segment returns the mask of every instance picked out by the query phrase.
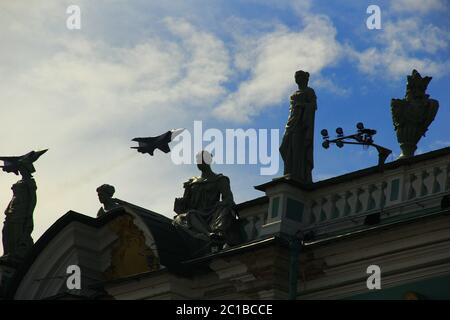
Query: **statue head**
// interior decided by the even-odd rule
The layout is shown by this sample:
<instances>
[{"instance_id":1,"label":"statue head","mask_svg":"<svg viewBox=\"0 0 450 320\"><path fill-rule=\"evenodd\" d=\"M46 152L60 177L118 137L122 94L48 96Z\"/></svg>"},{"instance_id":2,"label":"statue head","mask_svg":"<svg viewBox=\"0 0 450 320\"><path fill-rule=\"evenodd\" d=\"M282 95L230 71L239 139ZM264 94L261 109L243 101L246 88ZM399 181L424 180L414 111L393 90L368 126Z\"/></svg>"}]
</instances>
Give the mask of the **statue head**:
<instances>
[{"instance_id":1,"label":"statue head","mask_svg":"<svg viewBox=\"0 0 450 320\"><path fill-rule=\"evenodd\" d=\"M425 93L429 83L431 81L432 77L428 77L428 76L422 78L422 77L418 71L414 69L411 75L407 77L406 98L407 100L424 99L428 98L428 95Z\"/></svg>"},{"instance_id":2,"label":"statue head","mask_svg":"<svg viewBox=\"0 0 450 320\"><path fill-rule=\"evenodd\" d=\"M205 150L201 150L196 156L196 160L197 166L200 171L204 172L208 170L211 170L210 166L212 162L212 154Z\"/></svg>"},{"instance_id":3,"label":"statue head","mask_svg":"<svg viewBox=\"0 0 450 320\"><path fill-rule=\"evenodd\" d=\"M295 82L298 84L299 88L305 88L308 86L309 78L309 73L301 70L300 70L295 73Z\"/></svg>"},{"instance_id":4,"label":"statue head","mask_svg":"<svg viewBox=\"0 0 450 320\"><path fill-rule=\"evenodd\" d=\"M100 203L104 204L110 200L111 200L115 192L115 188L113 186L106 184L104 184L102 185L96 189Z\"/></svg>"}]
</instances>

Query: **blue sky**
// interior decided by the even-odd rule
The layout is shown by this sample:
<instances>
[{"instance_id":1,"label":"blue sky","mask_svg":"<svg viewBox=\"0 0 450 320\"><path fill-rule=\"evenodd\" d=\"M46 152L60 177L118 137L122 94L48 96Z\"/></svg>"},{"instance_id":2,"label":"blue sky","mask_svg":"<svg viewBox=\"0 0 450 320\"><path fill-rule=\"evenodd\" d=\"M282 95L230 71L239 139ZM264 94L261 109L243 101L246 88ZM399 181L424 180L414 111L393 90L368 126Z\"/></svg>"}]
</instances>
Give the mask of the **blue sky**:
<instances>
[{"instance_id":1,"label":"blue sky","mask_svg":"<svg viewBox=\"0 0 450 320\"><path fill-rule=\"evenodd\" d=\"M262 0L222 1L155 1L133 0L125 1L51 0L30 4L27 0L0 3L0 37L2 41L0 68L3 78L0 84L0 107L2 114L0 150L6 154L21 154L33 149L51 148L37 163L38 203L35 213L35 239L69 209L94 216L99 208L94 188L104 183L115 184L117 197L170 216L174 197L182 195L182 182L197 173L194 166L173 166L168 155L159 153L153 159L136 153L128 148L132 137L155 135L176 127L192 128L193 120L202 120L205 128L255 128L280 129L280 139L288 114L289 96L295 89L293 74L299 68L311 72L310 83L319 99L316 117L315 166L313 174L316 181L376 164L378 155L355 146L323 150L319 131L325 127L331 132L340 125L347 133L354 132L356 122L362 121L368 127L377 129L376 143L392 149L396 158L400 154L390 116L390 99L404 97L406 77L415 68L423 75L433 76L427 92L440 102L440 109L425 138L420 141L418 152L426 152L450 145L449 109L450 93L449 2L444 0L352 1ZM219 165L214 170L230 176L237 203L262 195L252 187L280 175L261 176L257 165ZM65 9L72 3L81 7L82 30L67 30ZM381 10L381 30L367 30L367 6L377 4ZM10 186L17 178L3 173L0 183L0 206L5 207L11 197Z\"/></svg>"}]
</instances>

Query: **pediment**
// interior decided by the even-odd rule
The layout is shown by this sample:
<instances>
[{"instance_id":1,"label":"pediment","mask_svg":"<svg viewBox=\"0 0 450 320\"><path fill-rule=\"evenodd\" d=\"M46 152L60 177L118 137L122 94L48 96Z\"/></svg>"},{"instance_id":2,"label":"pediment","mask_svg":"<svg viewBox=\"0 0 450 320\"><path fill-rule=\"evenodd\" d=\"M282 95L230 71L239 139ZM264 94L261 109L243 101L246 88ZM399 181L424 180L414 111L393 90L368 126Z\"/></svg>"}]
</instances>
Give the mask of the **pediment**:
<instances>
[{"instance_id":1,"label":"pediment","mask_svg":"<svg viewBox=\"0 0 450 320\"><path fill-rule=\"evenodd\" d=\"M138 274L156 271L176 264L177 257L182 258L180 253L184 249L177 242L176 235L170 219L136 206L130 205L113 210L101 218L96 219L70 211L59 219L36 243L28 259L17 273L15 279L15 299L43 299L69 292L89 297L97 295L98 283L124 278ZM68 277L67 270L70 265L76 265L80 267L81 275L81 290L68 289L66 283ZM174 248L168 243L171 238L174 242ZM161 257L160 246L163 252Z\"/></svg>"}]
</instances>

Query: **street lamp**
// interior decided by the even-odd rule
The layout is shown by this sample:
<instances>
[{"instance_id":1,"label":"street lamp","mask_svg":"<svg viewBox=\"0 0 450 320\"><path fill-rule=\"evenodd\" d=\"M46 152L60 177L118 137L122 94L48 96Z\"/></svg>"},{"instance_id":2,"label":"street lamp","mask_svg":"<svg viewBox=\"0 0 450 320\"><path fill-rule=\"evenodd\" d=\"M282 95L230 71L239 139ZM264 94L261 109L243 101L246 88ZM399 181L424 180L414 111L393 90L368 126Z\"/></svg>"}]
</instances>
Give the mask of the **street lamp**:
<instances>
[{"instance_id":1,"label":"street lamp","mask_svg":"<svg viewBox=\"0 0 450 320\"><path fill-rule=\"evenodd\" d=\"M337 147L342 148L346 144L362 145L366 148L372 146L376 148L378 152L378 165L381 169L387 158L392 152L391 150L378 145L373 142L373 137L377 132L376 130L372 129L365 128L363 123L359 122L356 126L357 130L357 134L344 135L343 129L339 126L336 130L336 139L330 139L327 128L320 131L323 139L322 148L328 149L330 145L334 143Z\"/></svg>"}]
</instances>

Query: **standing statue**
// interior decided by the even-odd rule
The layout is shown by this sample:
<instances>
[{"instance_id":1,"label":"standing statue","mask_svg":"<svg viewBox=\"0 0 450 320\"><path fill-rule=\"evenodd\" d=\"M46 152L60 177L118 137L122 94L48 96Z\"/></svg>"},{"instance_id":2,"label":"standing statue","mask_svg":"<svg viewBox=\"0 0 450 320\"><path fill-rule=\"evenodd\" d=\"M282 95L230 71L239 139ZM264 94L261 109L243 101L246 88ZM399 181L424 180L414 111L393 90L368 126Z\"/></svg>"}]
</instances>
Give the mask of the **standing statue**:
<instances>
[{"instance_id":1,"label":"standing statue","mask_svg":"<svg viewBox=\"0 0 450 320\"><path fill-rule=\"evenodd\" d=\"M314 126L315 116L315 112L317 108L316 97L314 90L308 86L309 76L309 72L300 71L295 72L295 81L298 85L298 89L290 98L290 111L283 138L282 143L279 149L281 155L284 162L284 174L290 174L291 177L303 183L312 183L312 171L314 166L313 159Z\"/></svg>"},{"instance_id":2,"label":"standing statue","mask_svg":"<svg viewBox=\"0 0 450 320\"><path fill-rule=\"evenodd\" d=\"M201 172L201 176L190 178L184 185L184 194L182 198L175 198L174 211L178 214L174 219L173 224L181 233L187 241L191 248L211 250L213 248L222 249L225 244L232 245L239 243L239 233L236 228L237 224L237 215L234 209L235 204L230 186L229 178L221 174L217 174L212 171L210 165L213 157L206 151L202 151L197 156L197 167Z\"/></svg>"},{"instance_id":3,"label":"standing statue","mask_svg":"<svg viewBox=\"0 0 450 320\"><path fill-rule=\"evenodd\" d=\"M433 77L424 77L423 79L417 70L413 70L411 75L407 77L406 95L404 99L391 99L391 110L394 127L396 131L399 144L402 152L399 158L412 157L417 148L417 144L422 136L424 136L429 126L436 116L439 106L438 100L430 99L426 92L427 86Z\"/></svg>"},{"instance_id":4,"label":"standing statue","mask_svg":"<svg viewBox=\"0 0 450 320\"><path fill-rule=\"evenodd\" d=\"M36 183L32 175L35 171L33 164L46 150L36 152L33 151L23 156L17 157L0 157L0 161L4 161L3 171L8 172L12 172L17 175L20 174L23 178L12 186L13 197L5 211L6 215L2 232L3 250L3 255L2 260L19 261L23 259L33 245L33 240L31 236L33 229L33 213L37 202L36 193L37 188Z\"/></svg>"},{"instance_id":5,"label":"standing statue","mask_svg":"<svg viewBox=\"0 0 450 320\"><path fill-rule=\"evenodd\" d=\"M102 185L96 189L98 196L99 201L103 206L99 209L97 214L97 218L102 216L104 215L111 210L120 206L117 202L113 197L115 190L114 186L106 184Z\"/></svg>"}]
</instances>

